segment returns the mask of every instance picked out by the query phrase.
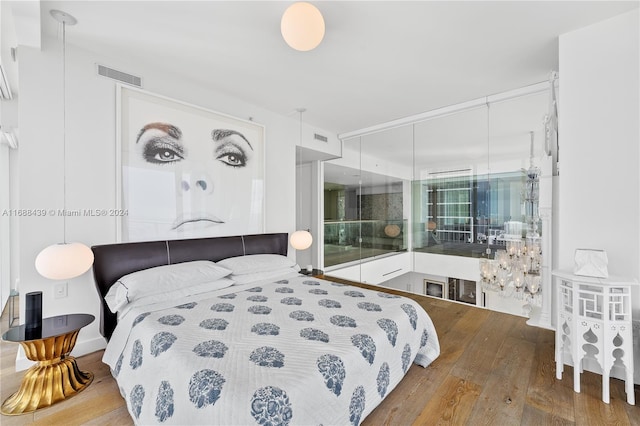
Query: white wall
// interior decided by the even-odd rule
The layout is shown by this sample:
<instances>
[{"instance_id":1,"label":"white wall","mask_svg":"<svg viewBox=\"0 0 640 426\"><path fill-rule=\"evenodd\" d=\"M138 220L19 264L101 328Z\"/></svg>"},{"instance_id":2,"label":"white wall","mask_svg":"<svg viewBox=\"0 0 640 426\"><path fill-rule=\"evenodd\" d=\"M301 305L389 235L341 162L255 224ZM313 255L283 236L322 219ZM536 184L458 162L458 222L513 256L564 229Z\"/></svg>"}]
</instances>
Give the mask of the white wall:
<instances>
[{"instance_id":1,"label":"white wall","mask_svg":"<svg viewBox=\"0 0 640 426\"><path fill-rule=\"evenodd\" d=\"M10 292L10 224L11 216L5 213L10 209L10 199L9 195L10 183L10 174L9 147L5 145L0 145L0 310L2 310L7 302Z\"/></svg>"},{"instance_id":2,"label":"white wall","mask_svg":"<svg viewBox=\"0 0 640 426\"><path fill-rule=\"evenodd\" d=\"M609 260L609 274L637 279L640 275L640 187L639 28L639 10L636 10L560 36L560 85L562 92L559 107L560 175L558 181L558 225L556 234L558 262L555 268L572 269L575 248L593 248L606 250ZM635 302L636 318L640 320L640 298L636 293Z\"/></svg>"},{"instance_id":3,"label":"white wall","mask_svg":"<svg viewBox=\"0 0 640 426\"><path fill-rule=\"evenodd\" d=\"M344 142L341 158L330 160L332 164L372 173L408 180L412 180L413 166L410 162L402 164L391 161L387 158L373 155L367 151L367 136L360 138L361 143L353 139ZM407 129L412 129L409 125ZM396 145L395 149L400 149Z\"/></svg>"},{"instance_id":4,"label":"white wall","mask_svg":"<svg viewBox=\"0 0 640 426\"><path fill-rule=\"evenodd\" d=\"M421 294L425 294L424 281L426 279L433 281L445 283L448 281L448 277L441 276L430 274L425 274L414 272L409 272L402 275L379 284L382 286L401 290Z\"/></svg>"},{"instance_id":5,"label":"white wall","mask_svg":"<svg viewBox=\"0 0 640 426\"><path fill-rule=\"evenodd\" d=\"M5 145L0 145L0 208L2 215L0 219L0 310L4 308L12 287L11 270L11 223L14 219L5 211L11 209L11 193L10 189L12 184L11 174L12 170L12 157L16 157L16 150L10 149ZM0 61L13 92L17 86L17 64L12 60L10 46L15 45L15 30L12 20L10 19L11 9L7 2L0 2ZM11 131L18 135L18 102L15 95L13 100L0 100L0 126L3 131Z\"/></svg>"},{"instance_id":6,"label":"white wall","mask_svg":"<svg viewBox=\"0 0 640 426\"><path fill-rule=\"evenodd\" d=\"M291 232L295 230L295 145L299 138L300 125L297 119L278 115L256 106L194 84L156 69L147 69L134 63L121 63L115 58L96 57L93 53L79 50L68 44L67 49L67 130L66 209L116 208L116 82L96 74L95 64L99 63L142 77L143 89L244 119L250 118L266 127L266 211L265 232ZM60 40L43 39L42 50L19 46L21 144L15 191L20 196L19 209L63 209L62 104L62 74ZM14 247L17 260L12 272L20 281L21 296L31 291L43 291L43 316L80 312L94 314L98 320L81 331L74 353L78 355L101 348L105 344L99 333L99 298L94 286L91 271L68 282L68 298L53 299L53 282L43 278L35 271L34 260L41 248L63 240L62 217L22 217L12 229L17 235ZM115 217L67 217L67 241L80 241L88 245L111 243L117 241Z\"/></svg>"},{"instance_id":7,"label":"white wall","mask_svg":"<svg viewBox=\"0 0 640 426\"><path fill-rule=\"evenodd\" d=\"M562 95L559 104L559 166L556 246L557 260L556 268L572 270L575 248L589 248L604 249L608 253L610 275L622 276L637 280L640 275L640 96L639 78L640 47L639 22L640 10L636 10L560 36L559 72ZM640 320L640 292L637 287L633 292L634 330L640 332L637 325ZM640 383L640 349L636 340L635 347L635 383Z\"/></svg>"}]
</instances>

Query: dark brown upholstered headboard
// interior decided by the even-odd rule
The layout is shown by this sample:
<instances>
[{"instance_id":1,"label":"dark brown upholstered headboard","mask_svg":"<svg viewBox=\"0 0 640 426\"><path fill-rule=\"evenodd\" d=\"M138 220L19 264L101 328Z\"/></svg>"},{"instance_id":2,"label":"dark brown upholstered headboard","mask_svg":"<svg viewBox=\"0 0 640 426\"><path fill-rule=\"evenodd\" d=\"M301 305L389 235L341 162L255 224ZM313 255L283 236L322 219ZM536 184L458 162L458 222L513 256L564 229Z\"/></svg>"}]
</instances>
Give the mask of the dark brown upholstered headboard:
<instances>
[{"instance_id":1,"label":"dark brown upholstered headboard","mask_svg":"<svg viewBox=\"0 0 640 426\"><path fill-rule=\"evenodd\" d=\"M159 266L198 260L206 260L217 261L231 257L253 254L276 254L287 255L288 247L288 233L273 233L226 237L142 242L113 244L93 246L92 250L95 258L93 266L94 280L102 299L100 333L109 340L117 322L117 317L109 309L105 302L104 297L112 285L123 276L133 272Z\"/></svg>"}]
</instances>

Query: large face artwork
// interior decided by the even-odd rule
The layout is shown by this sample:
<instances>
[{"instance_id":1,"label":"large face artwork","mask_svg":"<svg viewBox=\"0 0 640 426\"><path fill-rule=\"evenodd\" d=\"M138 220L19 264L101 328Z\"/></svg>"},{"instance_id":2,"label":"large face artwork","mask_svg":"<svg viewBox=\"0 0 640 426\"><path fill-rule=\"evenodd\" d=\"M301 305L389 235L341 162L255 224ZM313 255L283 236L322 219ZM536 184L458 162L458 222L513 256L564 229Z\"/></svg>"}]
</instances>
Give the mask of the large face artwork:
<instances>
[{"instance_id":1,"label":"large face artwork","mask_svg":"<svg viewBox=\"0 0 640 426\"><path fill-rule=\"evenodd\" d=\"M263 127L249 122L244 122L195 107L136 91L127 90L122 93L122 125L123 208L129 210L123 221L123 239L131 241L154 239L232 235L262 232L263 180Z\"/></svg>"}]
</instances>

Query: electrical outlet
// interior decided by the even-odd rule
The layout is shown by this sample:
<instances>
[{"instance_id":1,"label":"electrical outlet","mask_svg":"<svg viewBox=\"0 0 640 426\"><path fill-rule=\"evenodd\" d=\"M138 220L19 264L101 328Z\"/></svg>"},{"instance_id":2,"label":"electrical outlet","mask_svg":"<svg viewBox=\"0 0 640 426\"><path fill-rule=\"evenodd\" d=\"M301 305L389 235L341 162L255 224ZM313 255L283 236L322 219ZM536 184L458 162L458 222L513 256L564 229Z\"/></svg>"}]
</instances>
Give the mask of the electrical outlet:
<instances>
[{"instance_id":1,"label":"electrical outlet","mask_svg":"<svg viewBox=\"0 0 640 426\"><path fill-rule=\"evenodd\" d=\"M56 299L63 298L67 297L68 292L67 289L67 282L63 282L59 283L54 284L54 298Z\"/></svg>"}]
</instances>

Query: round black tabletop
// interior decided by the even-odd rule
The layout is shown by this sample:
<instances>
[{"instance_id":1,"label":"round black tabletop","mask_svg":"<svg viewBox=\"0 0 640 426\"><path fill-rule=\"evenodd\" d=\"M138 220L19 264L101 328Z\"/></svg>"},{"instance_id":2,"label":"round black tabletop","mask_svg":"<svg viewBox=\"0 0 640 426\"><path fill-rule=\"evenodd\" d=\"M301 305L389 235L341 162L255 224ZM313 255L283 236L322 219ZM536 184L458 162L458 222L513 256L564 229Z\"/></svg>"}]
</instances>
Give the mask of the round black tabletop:
<instances>
[{"instance_id":1,"label":"round black tabletop","mask_svg":"<svg viewBox=\"0 0 640 426\"><path fill-rule=\"evenodd\" d=\"M25 324L11 328L3 334L2 338L6 341L19 342L23 342L31 340L38 340L67 334L79 330L94 321L95 317L90 314L68 314L45 318L42 321L42 327L33 329L27 329Z\"/></svg>"}]
</instances>

